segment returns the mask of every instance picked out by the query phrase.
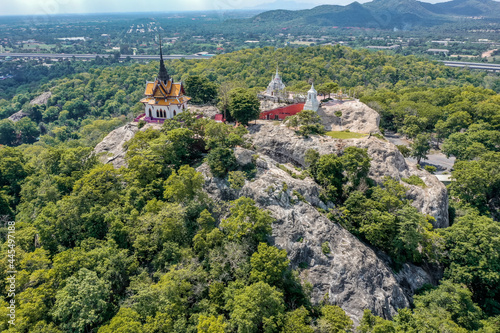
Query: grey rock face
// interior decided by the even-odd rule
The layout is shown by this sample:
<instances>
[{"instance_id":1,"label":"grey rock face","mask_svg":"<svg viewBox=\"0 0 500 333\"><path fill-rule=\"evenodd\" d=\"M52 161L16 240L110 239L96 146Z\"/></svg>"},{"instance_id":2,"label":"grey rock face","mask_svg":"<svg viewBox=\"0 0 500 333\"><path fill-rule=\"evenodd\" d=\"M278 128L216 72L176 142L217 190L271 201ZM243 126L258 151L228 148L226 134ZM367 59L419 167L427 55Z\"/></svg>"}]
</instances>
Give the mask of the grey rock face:
<instances>
[{"instance_id":1,"label":"grey rock face","mask_svg":"<svg viewBox=\"0 0 500 333\"><path fill-rule=\"evenodd\" d=\"M107 164L111 163L115 169L126 165L125 157L126 151L123 146L128 141L133 138L135 134L139 131L137 123L131 122L110 132L94 149L94 154L98 155L102 163ZM148 128L156 128L158 129L162 126L158 124L147 124L139 130L144 131Z\"/></svg>"},{"instance_id":2,"label":"grey rock face","mask_svg":"<svg viewBox=\"0 0 500 333\"><path fill-rule=\"evenodd\" d=\"M250 136L257 151L270 157L281 163L291 163L305 168L304 156L308 149L315 149L321 154L328 154L332 153L339 154L347 147L354 146L366 149L372 160L369 176L378 183L382 183L385 176L389 176L397 180L414 175L419 176L426 184L425 188L404 183L408 187L407 197L413 200L413 204L420 212L433 216L436 220L434 227L445 227L449 226L448 213L448 200L445 186L434 176L423 170L418 170L415 165L409 165L395 145L372 136L359 139L340 140L325 136L312 136L308 138L300 137L283 125L278 126L263 122L259 124L249 126Z\"/></svg>"},{"instance_id":3,"label":"grey rock face","mask_svg":"<svg viewBox=\"0 0 500 333\"><path fill-rule=\"evenodd\" d=\"M360 241L346 230L319 213L316 207L326 209L332 207L331 203L324 203L319 198L320 188L311 178L298 179L276 166L276 161L261 154L256 162L258 171L255 179L246 182L244 187L238 191L230 189L226 181L212 177L206 163L197 169L205 175L205 189L215 200L233 200L240 196L251 197L261 207L269 210L276 221L273 225L272 240L277 247L286 249L293 268L307 266L301 272L301 279L313 284L312 301L316 304L322 301L325 297L333 304L341 306L357 325L367 307L376 314L385 318L390 318L395 315L398 308L409 307L413 291L426 283L431 283L432 279L422 269L408 264L409 270L421 278L404 280L404 273L399 277L392 272L384 258L380 257L369 247ZM254 152L236 148L235 153L240 164L247 164L249 158ZM331 250L329 254L323 254L322 245L327 242ZM400 280L410 285L404 288L399 284Z\"/></svg>"},{"instance_id":4,"label":"grey rock face","mask_svg":"<svg viewBox=\"0 0 500 333\"><path fill-rule=\"evenodd\" d=\"M380 116L376 111L370 108L366 104L356 101L348 101L340 104L322 106L317 112L321 117L326 130L329 131L340 131L349 130L353 132L364 133L379 133L379 128ZM338 117L334 114L340 110L342 116Z\"/></svg>"},{"instance_id":5,"label":"grey rock face","mask_svg":"<svg viewBox=\"0 0 500 333\"><path fill-rule=\"evenodd\" d=\"M30 102L31 105L39 105L46 104L51 96L52 96L52 93L49 91L43 93L32 100Z\"/></svg>"},{"instance_id":6,"label":"grey rock face","mask_svg":"<svg viewBox=\"0 0 500 333\"><path fill-rule=\"evenodd\" d=\"M16 122L22 119L23 118L28 116L29 115L22 110L21 110L17 112L8 117L8 119L14 122Z\"/></svg>"},{"instance_id":7,"label":"grey rock face","mask_svg":"<svg viewBox=\"0 0 500 333\"><path fill-rule=\"evenodd\" d=\"M42 105L47 103L49 98L53 95L52 94L49 90L49 92L45 92L30 101L30 105ZM8 119L14 121L12 122L16 122L29 115L22 110L19 111L11 115Z\"/></svg>"},{"instance_id":8,"label":"grey rock face","mask_svg":"<svg viewBox=\"0 0 500 333\"><path fill-rule=\"evenodd\" d=\"M190 110L194 112L201 113L205 118L214 119L215 115L221 113L219 109L217 107L213 106L203 106L193 105L189 105L189 110Z\"/></svg>"}]
</instances>

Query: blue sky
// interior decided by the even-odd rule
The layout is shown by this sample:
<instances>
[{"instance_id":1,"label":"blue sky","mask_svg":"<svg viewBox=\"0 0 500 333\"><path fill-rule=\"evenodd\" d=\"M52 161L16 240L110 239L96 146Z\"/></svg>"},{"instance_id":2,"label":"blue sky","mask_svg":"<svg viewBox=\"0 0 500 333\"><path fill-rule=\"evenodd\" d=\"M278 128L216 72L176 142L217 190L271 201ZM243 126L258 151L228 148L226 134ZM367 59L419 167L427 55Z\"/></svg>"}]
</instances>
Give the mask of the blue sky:
<instances>
[{"instance_id":1,"label":"blue sky","mask_svg":"<svg viewBox=\"0 0 500 333\"><path fill-rule=\"evenodd\" d=\"M263 3L274 2L274 0L178 0L150 0L146 1L128 0L14 0L10 1L6 0L0 0L0 15L50 15L74 13L126 12L146 12L159 11L164 12L173 11L196 10L215 10L238 9L256 6ZM314 0L310 1L306 0L297 0L295 2L317 4L348 4L354 0ZM424 0L427 2L442 2L439 0ZM357 0L360 2L365 2L368 0Z\"/></svg>"}]
</instances>

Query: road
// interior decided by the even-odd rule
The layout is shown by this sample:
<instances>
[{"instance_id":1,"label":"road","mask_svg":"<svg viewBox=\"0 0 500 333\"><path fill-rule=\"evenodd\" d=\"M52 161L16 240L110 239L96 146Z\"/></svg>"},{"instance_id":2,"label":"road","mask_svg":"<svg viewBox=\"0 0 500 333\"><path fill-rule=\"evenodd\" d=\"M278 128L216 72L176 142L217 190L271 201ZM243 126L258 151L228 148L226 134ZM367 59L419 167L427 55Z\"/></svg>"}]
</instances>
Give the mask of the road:
<instances>
[{"instance_id":1,"label":"road","mask_svg":"<svg viewBox=\"0 0 500 333\"><path fill-rule=\"evenodd\" d=\"M500 72L500 64L478 63L471 62L451 61L444 60L443 62L445 66L454 67L467 67L471 69L478 69L492 71L496 71Z\"/></svg>"},{"instance_id":2,"label":"road","mask_svg":"<svg viewBox=\"0 0 500 333\"><path fill-rule=\"evenodd\" d=\"M420 161L422 165L434 165L437 169L436 174L442 174L445 172L450 172L454 165L455 161L455 157L447 158L445 154L437 151L432 151L428 156L427 155L428 159ZM402 145L409 146L409 141L396 134L387 132L384 137L390 142L396 145ZM412 158L405 158L408 162L417 163L416 159Z\"/></svg>"},{"instance_id":3,"label":"road","mask_svg":"<svg viewBox=\"0 0 500 333\"><path fill-rule=\"evenodd\" d=\"M38 53L0 53L0 58L9 56L13 58L41 58L60 59L71 58L75 57L77 59L94 59L98 56L104 58L109 57L113 57L113 54L60 54ZM131 59L144 60L159 60L161 56L157 55L121 55L119 59L125 59L129 56ZM210 56L186 55L164 55L164 59L182 59L180 58L189 59L210 59Z\"/></svg>"}]
</instances>

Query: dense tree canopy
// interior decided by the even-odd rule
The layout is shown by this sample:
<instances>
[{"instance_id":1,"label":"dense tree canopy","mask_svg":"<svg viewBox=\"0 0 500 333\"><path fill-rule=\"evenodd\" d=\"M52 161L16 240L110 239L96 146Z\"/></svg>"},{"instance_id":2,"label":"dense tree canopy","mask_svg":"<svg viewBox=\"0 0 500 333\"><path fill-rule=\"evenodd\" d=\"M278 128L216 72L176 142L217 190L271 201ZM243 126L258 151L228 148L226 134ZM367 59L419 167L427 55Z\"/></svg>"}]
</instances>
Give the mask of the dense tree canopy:
<instances>
[{"instance_id":1,"label":"dense tree canopy","mask_svg":"<svg viewBox=\"0 0 500 333\"><path fill-rule=\"evenodd\" d=\"M341 308L326 301L311 305L309 287L303 280L303 268L291 269L286 250L273 246L271 233L274 217L253 200L243 196L228 202L212 200L203 189L205 178L196 169L205 162L231 196L239 197L257 171L255 157L247 166L238 165L233 150L237 145L252 149L243 126L231 127L185 111L160 127L143 129L124 145L126 166L118 169L100 163L92 148L108 133L143 111L138 102L144 91L144 81L155 76L157 62L146 65L132 64L121 67L94 68L41 84L39 91L22 91L8 101L0 99L0 116L4 118L22 109L29 115L17 122L0 119L0 218L16 221L16 314L18 326L9 328L11 332L149 332L351 332L354 324ZM244 125L257 117L256 91L265 87L278 60L286 83L301 88L312 77L325 95L338 88L352 88L381 114L383 129L400 131L415 141L414 150L422 159L426 151L416 143L441 145L446 154L458 157L449 186L452 226L438 231L432 229L433 218L419 213L406 196L409 187L420 183L387 178L380 186L369 178L370 160L367 150L352 146L324 156L311 149L305 153L306 170L300 172L316 182L328 211L314 208L381 252L396 273L405 263L442 265L445 278L437 287L426 286L415 296L411 309L403 309L390 321L366 311L357 330L361 332L496 332L498 323L499 306L499 229L497 220L499 183L499 100L494 91L482 88L484 74L449 68L413 57L394 56L330 46L292 49L248 49L200 62L189 60L171 61L169 70L176 80L185 80L189 92L203 102L212 102L217 84L219 101ZM323 129L314 113L303 112L294 126L305 135L321 134ZM6 267L4 262L0 275L2 309L7 309ZM42 92L51 90L52 95L45 105L30 106L28 102ZM9 251L6 230L2 225L0 254L6 259ZM327 242L321 245L324 255L335 255L335 248ZM7 315L0 322L1 330L8 330Z\"/></svg>"}]
</instances>

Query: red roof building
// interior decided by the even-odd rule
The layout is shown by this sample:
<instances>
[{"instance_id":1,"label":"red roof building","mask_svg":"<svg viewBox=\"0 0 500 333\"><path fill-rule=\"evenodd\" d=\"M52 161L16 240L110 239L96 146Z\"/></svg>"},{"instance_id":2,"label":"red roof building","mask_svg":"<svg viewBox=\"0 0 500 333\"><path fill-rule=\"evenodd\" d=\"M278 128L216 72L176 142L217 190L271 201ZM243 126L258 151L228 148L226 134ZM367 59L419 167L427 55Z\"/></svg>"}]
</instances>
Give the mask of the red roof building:
<instances>
[{"instance_id":1,"label":"red roof building","mask_svg":"<svg viewBox=\"0 0 500 333\"><path fill-rule=\"evenodd\" d=\"M304 103L296 103L298 104L294 104L274 109L266 111L260 113L260 115L259 119L264 120L284 120L286 117L295 115L301 111L302 111L304 107Z\"/></svg>"}]
</instances>

